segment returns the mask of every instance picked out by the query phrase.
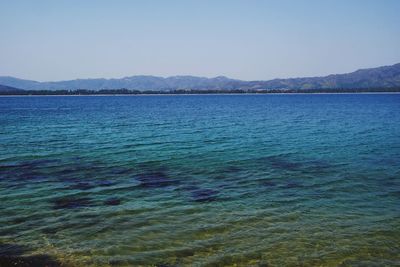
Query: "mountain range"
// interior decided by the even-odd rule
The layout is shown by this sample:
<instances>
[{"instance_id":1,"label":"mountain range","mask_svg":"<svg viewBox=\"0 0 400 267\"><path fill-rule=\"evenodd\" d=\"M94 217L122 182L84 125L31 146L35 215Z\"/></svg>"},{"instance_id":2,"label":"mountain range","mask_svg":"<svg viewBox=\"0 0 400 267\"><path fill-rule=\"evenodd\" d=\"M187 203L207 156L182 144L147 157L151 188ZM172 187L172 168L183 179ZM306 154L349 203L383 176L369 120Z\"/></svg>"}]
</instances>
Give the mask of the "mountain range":
<instances>
[{"instance_id":1,"label":"mountain range","mask_svg":"<svg viewBox=\"0 0 400 267\"><path fill-rule=\"evenodd\" d=\"M265 81L247 81L232 79L222 76L210 78L191 76L174 76L165 78L154 76L134 76L117 79L81 79L51 82L41 82L30 80L26 80L8 76L0 76L0 91L10 90L14 88L29 90L66 90L87 89L91 90L108 89L119 89L123 88L135 90L153 90L157 91L180 90L260 90L277 89L281 90L288 89L336 89L359 88L387 88L400 87L400 63L394 65L365 69L361 69L350 73L342 74L334 74L322 77L312 77L281 79L276 79Z\"/></svg>"}]
</instances>

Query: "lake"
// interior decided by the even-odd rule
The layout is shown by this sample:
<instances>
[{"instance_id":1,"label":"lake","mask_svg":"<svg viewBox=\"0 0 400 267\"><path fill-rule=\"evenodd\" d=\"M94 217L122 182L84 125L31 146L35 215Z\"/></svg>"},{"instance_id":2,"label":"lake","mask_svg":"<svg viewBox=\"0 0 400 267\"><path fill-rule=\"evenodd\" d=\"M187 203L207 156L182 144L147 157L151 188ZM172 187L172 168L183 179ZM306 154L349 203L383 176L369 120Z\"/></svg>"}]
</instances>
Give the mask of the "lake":
<instances>
[{"instance_id":1,"label":"lake","mask_svg":"<svg viewBox=\"0 0 400 267\"><path fill-rule=\"evenodd\" d=\"M347 266L400 265L400 94L290 94L284 95L185 95L163 96L100 96L0 97L0 265L18 263L22 266L152 266L299 266Z\"/></svg>"}]
</instances>

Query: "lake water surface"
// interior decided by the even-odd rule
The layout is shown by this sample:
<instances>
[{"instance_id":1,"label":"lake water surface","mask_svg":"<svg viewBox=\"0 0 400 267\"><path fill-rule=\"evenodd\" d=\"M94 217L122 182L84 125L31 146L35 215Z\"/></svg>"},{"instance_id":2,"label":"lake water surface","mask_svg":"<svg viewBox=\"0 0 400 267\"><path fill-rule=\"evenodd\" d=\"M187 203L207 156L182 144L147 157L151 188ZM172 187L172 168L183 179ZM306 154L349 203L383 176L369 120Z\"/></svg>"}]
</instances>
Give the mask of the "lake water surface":
<instances>
[{"instance_id":1,"label":"lake water surface","mask_svg":"<svg viewBox=\"0 0 400 267\"><path fill-rule=\"evenodd\" d=\"M16 263L22 266L208 266L338 266L400 265L400 94L325 94L321 95L238 95L150 96L0 97L0 266Z\"/></svg>"}]
</instances>

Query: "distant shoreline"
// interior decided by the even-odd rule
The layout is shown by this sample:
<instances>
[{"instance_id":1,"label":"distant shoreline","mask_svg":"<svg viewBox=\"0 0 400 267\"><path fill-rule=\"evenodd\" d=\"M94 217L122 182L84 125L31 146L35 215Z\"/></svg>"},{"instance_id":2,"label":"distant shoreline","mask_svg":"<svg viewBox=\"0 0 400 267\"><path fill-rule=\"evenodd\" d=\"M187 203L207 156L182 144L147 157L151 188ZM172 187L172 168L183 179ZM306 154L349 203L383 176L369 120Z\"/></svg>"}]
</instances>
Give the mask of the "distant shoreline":
<instances>
[{"instance_id":1,"label":"distant shoreline","mask_svg":"<svg viewBox=\"0 0 400 267\"><path fill-rule=\"evenodd\" d=\"M299 92L292 92L282 93L284 92L276 93L185 93L187 94L182 93L176 94L178 93L169 93L133 94L42 94L44 95L39 94L35 95L36 94L18 94L14 95L0 94L0 97L55 97L59 96L68 97L80 97L89 96L87 97L96 96L106 97L109 96L190 96L213 95L236 95L234 96L243 95L337 95L344 94L342 95L351 94L400 94L400 92L387 91L389 92L328 92L314 92L316 93L306 92L303 93Z\"/></svg>"},{"instance_id":2,"label":"distant shoreline","mask_svg":"<svg viewBox=\"0 0 400 267\"><path fill-rule=\"evenodd\" d=\"M233 89L192 89L158 90L142 90L122 88L116 89L81 89L39 90L30 90L7 87L3 89L0 86L0 95L17 96L51 96L56 95L60 96L93 95L106 96L113 95L111 96L119 95L123 96L132 95L250 95L273 94L341 94L366 93L370 94L387 93L400 93L400 87L392 86L394 87L379 87L359 88L355 87L349 88L324 88L302 89Z\"/></svg>"}]
</instances>

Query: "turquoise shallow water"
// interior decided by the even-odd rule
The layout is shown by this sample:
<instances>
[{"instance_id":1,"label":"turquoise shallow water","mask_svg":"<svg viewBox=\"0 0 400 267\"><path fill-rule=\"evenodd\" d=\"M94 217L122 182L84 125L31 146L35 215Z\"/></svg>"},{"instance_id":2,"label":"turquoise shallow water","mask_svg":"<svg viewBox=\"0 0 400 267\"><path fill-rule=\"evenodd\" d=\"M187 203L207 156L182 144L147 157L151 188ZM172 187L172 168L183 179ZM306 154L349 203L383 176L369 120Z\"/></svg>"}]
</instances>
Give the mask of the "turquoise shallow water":
<instances>
[{"instance_id":1,"label":"turquoise shallow water","mask_svg":"<svg viewBox=\"0 0 400 267\"><path fill-rule=\"evenodd\" d=\"M21 266L59 266L339 266L400 266L400 94L347 94L343 95L235 95L163 96L1 97L0 103L0 266L15 263Z\"/></svg>"}]
</instances>

